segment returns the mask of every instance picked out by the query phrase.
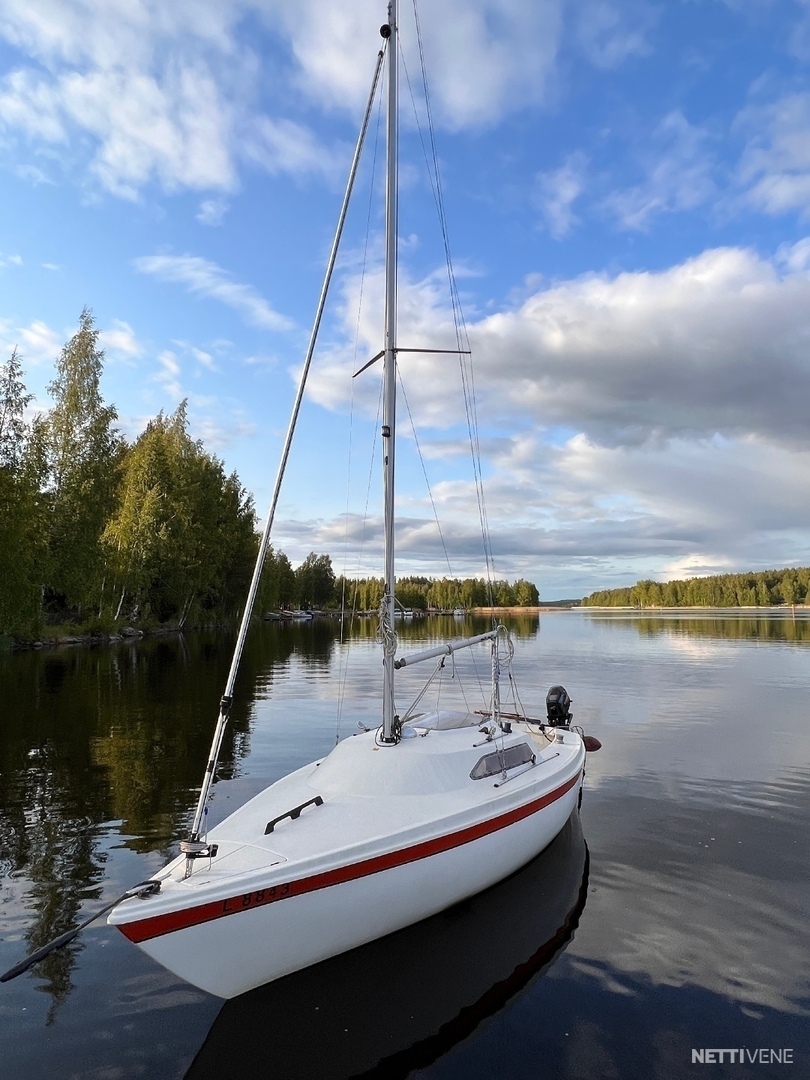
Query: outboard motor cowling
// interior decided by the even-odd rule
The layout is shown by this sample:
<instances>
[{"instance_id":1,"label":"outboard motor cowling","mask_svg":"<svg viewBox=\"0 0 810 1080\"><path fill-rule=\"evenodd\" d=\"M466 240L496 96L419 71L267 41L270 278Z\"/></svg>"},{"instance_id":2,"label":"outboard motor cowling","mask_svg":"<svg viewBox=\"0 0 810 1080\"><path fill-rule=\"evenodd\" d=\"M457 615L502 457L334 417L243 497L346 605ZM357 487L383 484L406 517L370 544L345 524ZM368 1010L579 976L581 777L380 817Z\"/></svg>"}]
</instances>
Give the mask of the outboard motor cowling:
<instances>
[{"instance_id":1,"label":"outboard motor cowling","mask_svg":"<svg viewBox=\"0 0 810 1080\"><path fill-rule=\"evenodd\" d=\"M550 688L547 694L546 703L548 724L553 727L566 726L570 723L572 716L570 709L571 700L564 686L557 685Z\"/></svg>"}]
</instances>

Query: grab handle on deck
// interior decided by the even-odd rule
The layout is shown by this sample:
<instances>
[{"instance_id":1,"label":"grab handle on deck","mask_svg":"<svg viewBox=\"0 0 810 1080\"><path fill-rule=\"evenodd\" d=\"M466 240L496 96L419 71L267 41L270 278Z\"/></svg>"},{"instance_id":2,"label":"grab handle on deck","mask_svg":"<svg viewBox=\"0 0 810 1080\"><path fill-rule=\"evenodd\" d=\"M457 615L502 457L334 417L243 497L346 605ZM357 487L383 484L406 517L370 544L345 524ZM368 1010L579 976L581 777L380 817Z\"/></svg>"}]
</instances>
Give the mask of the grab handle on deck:
<instances>
[{"instance_id":1,"label":"grab handle on deck","mask_svg":"<svg viewBox=\"0 0 810 1080\"><path fill-rule=\"evenodd\" d=\"M275 818L268 823L265 830L265 835L272 833L276 824L289 817L291 819L297 819L300 815L303 809L310 805L319 806L323 804L323 799L319 794L313 798L303 803L289 811Z\"/></svg>"}]
</instances>

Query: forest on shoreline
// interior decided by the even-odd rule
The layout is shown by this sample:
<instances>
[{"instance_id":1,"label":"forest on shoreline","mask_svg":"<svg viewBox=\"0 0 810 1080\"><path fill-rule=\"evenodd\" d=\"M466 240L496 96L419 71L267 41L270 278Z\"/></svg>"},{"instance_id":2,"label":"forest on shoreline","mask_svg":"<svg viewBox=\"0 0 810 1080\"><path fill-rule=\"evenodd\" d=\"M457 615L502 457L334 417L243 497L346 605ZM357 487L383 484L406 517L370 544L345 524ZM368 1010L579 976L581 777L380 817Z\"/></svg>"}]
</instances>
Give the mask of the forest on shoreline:
<instances>
[{"instance_id":1,"label":"forest on shoreline","mask_svg":"<svg viewBox=\"0 0 810 1080\"><path fill-rule=\"evenodd\" d=\"M594 592L582 600L582 607L632 607L636 608L681 607L763 607L783 605L810 604L810 567L744 573L734 573L692 578L661 583L650 580L639 581L631 587Z\"/></svg>"},{"instance_id":2,"label":"forest on shoreline","mask_svg":"<svg viewBox=\"0 0 810 1080\"><path fill-rule=\"evenodd\" d=\"M21 357L15 349L0 370L0 637L17 641L34 640L48 627L62 627L87 635L106 635L129 625L141 630L234 622L243 606L259 545L254 504L235 472L227 476L223 463L189 435L185 401L171 414L158 413L131 445L116 426L117 410L104 402L100 388L104 357L91 311L83 309L77 332L62 349L49 390L52 408L26 421L26 412L33 396L26 391ZM269 548L255 610L259 613L284 607L375 609L382 595L382 578L349 579L335 576L330 555L311 553L295 570L284 553ZM400 604L417 609L481 606L534 606L539 602L536 586L522 579L515 582L407 577L398 582Z\"/></svg>"}]
</instances>

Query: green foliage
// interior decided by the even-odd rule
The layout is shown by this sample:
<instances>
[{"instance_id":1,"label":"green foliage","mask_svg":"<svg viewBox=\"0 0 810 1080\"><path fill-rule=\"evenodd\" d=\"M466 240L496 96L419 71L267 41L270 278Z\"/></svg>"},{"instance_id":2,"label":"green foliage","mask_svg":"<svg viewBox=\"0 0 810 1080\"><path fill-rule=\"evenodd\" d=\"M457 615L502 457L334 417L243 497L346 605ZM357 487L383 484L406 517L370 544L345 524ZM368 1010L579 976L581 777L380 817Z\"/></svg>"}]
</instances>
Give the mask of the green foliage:
<instances>
[{"instance_id":1,"label":"green foliage","mask_svg":"<svg viewBox=\"0 0 810 1080\"><path fill-rule=\"evenodd\" d=\"M341 576L337 579L335 589L336 603L347 610L358 611L368 611L377 610L384 591L384 578L372 578L352 579ZM403 606L417 606L407 604L403 599Z\"/></svg>"},{"instance_id":2,"label":"green foliage","mask_svg":"<svg viewBox=\"0 0 810 1080\"><path fill-rule=\"evenodd\" d=\"M27 440L27 429L24 417L25 409L33 398L32 394L27 394L24 382L21 360L15 347L8 362L0 366L0 466L15 472L19 470L23 457Z\"/></svg>"},{"instance_id":3,"label":"green foliage","mask_svg":"<svg viewBox=\"0 0 810 1080\"><path fill-rule=\"evenodd\" d=\"M311 552L295 572L296 598L300 608L323 608L334 601L335 577L330 556Z\"/></svg>"},{"instance_id":4,"label":"green foliage","mask_svg":"<svg viewBox=\"0 0 810 1080\"><path fill-rule=\"evenodd\" d=\"M295 573L287 556L282 552L276 553L272 546L268 546L265 556L262 574L257 599L256 610L260 614L291 606L296 601L296 580Z\"/></svg>"},{"instance_id":5,"label":"green foliage","mask_svg":"<svg viewBox=\"0 0 810 1080\"><path fill-rule=\"evenodd\" d=\"M537 588L534 584L523 579L519 579L514 585L515 597L515 602L517 606L537 606L539 603L539 594Z\"/></svg>"},{"instance_id":6,"label":"green foliage","mask_svg":"<svg viewBox=\"0 0 810 1080\"><path fill-rule=\"evenodd\" d=\"M84 631L110 632L119 619L139 618L139 626L170 620L184 624L192 614L205 621L234 616L243 604L256 551L255 520L252 502L235 475L226 476L222 464L188 436L185 402L171 416L154 418L134 445L128 447L115 428L116 410L103 403L100 386L104 358L91 312L83 310L78 330L60 353L50 391L55 401L51 410L27 426L24 413L29 401L17 352L0 369L0 601L0 633L23 639L39 633L46 615L48 623L82 622Z\"/></svg>"},{"instance_id":7,"label":"green foliage","mask_svg":"<svg viewBox=\"0 0 810 1080\"><path fill-rule=\"evenodd\" d=\"M655 607L751 607L801 603L810 604L810 568L788 568L747 574L725 574L660 583L647 580L637 582L633 587L595 592L582 600L583 606L648 608Z\"/></svg>"},{"instance_id":8,"label":"green foliage","mask_svg":"<svg viewBox=\"0 0 810 1080\"><path fill-rule=\"evenodd\" d=\"M23 413L33 397L25 392L21 361L15 348L8 362L0 367L0 582L0 634L16 636L32 636L38 632L40 625L41 591L45 550L44 543L43 502L40 492L44 470L41 423L35 422L29 429Z\"/></svg>"},{"instance_id":9,"label":"green foliage","mask_svg":"<svg viewBox=\"0 0 810 1080\"><path fill-rule=\"evenodd\" d=\"M245 595L256 548L253 505L235 475L226 478L221 461L206 453L201 443L189 438L185 400L171 416L158 415L124 456L117 505L104 530L102 542L112 580L104 606L117 618L123 611L152 611L161 621L174 620L184 626L193 609L213 615L232 614Z\"/></svg>"},{"instance_id":10,"label":"green foliage","mask_svg":"<svg viewBox=\"0 0 810 1080\"><path fill-rule=\"evenodd\" d=\"M434 609L447 611L459 607L468 608L494 606L538 606L539 594L535 585L521 578L512 584L505 580L494 581L491 587L484 579L476 578L460 579L444 577L438 580L426 577L407 576L396 581L396 598L402 606L424 611ZM345 595L344 606L359 611L370 611L377 608L383 593L383 578L368 578L355 580L339 578L335 587L336 602L340 603L340 597Z\"/></svg>"},{"instance_id":11,"label":"green foliage","mask_svg":"<svg viewBox=\"0 0 810 1080\"><path fill-rule=\"evenodd\" d=\"M64 347L56 365L56 377L48 388L55 402L43 426L45 458L47 466L48 522L47 534L48 550L47 585L57 606L63 604L80 612L85 605L98 603L103 576L103 556L100 539L114 506L119 464L125 445L114 425L117 415L113 407L104 405L99 388L104 356L97 343L99 331L95 328L92 313L86 308L81 312L79 330Z\"/></svg>"}]
</instances>

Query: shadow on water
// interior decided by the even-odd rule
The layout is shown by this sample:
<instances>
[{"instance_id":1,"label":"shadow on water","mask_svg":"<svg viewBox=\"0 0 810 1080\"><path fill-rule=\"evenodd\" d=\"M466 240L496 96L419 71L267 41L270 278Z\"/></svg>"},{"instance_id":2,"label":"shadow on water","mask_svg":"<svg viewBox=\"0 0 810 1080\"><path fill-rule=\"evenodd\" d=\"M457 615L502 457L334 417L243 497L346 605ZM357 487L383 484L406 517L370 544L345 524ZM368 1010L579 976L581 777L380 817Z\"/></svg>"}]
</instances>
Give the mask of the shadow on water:
<instances>
[{"instance_id":1,"label":"shadow on water","mask_svg":"<svg viewBox=\"0 0 810 1080\"><path fill-rule=\"evenodd\" d=\"M579 817L576 811L553 843L528 866L497 886L417 925L226 1002L185 1079L194 1080L235 1075L264 1075L271 1061L273 1073L302 1080L359 1077L393 1080L430 1065L475 1031L488 1018L496 1014L553 962L573 936L585 906L589 861Z\"/></svg>"}]
</instances>

